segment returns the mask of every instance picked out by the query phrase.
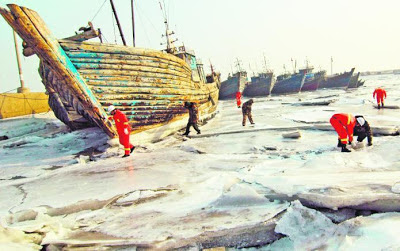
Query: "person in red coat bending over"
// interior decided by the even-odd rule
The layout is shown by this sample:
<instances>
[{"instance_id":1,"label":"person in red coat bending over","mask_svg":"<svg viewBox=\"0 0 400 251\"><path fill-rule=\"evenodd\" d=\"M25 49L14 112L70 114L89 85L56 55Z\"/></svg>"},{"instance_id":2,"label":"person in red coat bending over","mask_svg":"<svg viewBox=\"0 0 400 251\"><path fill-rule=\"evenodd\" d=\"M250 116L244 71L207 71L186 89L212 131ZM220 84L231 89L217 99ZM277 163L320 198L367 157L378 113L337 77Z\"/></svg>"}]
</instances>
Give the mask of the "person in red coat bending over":
<instances>
[{"instance_id":1,"label":"person in red coat bending over","mask_svg":"<svg viewBox=\"0 0 400 251\"><path fill-rule=\"evenodd\" d=\"M240 108L241 106L241 92L236 92L236 97L237 107Z\"/></svg>"},{"instance_id":2,"label":"person in red coat bending over","mask_svg":"<svg viewBox=\"0 0 400 251\"><path fill-rule=\"evenodd\" d=\"M340 113L339 114L335 114L331 117L330 122L338 134L339 138L338 139L338 147L342 148L341 152L350 152L352 151L346 148L347 143L351 143L353 140L353 132L356 122L356 118L350 114Z\"/></svg>"},{"instance_id":3,"label":"person in red coat bending over","mask_svg":"<svg viewBox=\"0 0 400 251\"><path fill-rule=\"evenodd\" d=\"M117 109L112 105L111 104L108 108L108 112L113 116L108 118L110 119L108 120L114 120L117 130L119 137L119 142L124 146L124 150L125 154L121 157L126 157L130 156L135 147L130 143L130 136L131 128L129 125L128 120L124 113Z\"/></svg>"},{"instance_id":4,"label":"person in red coat bending over","mask_svg":"<svg viewBox=\"0 0 400 251\"><path fill-rule=\"evenodd\" d=\"M382 104L382 109L384 106L384 100L386 97L386 91L381 87L377 88L376 88L373 93L373 97L374 99L376 94L376 97L378 105L378 109L380 109Z\"/></svg>"}]
</instances>

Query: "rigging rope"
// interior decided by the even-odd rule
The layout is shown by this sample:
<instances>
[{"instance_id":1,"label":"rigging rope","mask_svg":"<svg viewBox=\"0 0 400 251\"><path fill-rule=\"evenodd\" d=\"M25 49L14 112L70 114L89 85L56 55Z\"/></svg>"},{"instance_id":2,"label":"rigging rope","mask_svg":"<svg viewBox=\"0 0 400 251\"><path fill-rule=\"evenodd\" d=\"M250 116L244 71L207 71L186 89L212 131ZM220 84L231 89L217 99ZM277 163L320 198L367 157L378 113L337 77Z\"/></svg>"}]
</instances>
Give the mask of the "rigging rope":
<instances>
[{"instance_id":1,"label":"rigging rope","mask_svg":"<svg viewBox=\"0 0 400 251\"><path fill-rule=\"evenodd\" d=\"M96 17L106 2L108 0L105 0L99 9L93 17L90 22L92 22Z\"/></svg>"}]
</instances>

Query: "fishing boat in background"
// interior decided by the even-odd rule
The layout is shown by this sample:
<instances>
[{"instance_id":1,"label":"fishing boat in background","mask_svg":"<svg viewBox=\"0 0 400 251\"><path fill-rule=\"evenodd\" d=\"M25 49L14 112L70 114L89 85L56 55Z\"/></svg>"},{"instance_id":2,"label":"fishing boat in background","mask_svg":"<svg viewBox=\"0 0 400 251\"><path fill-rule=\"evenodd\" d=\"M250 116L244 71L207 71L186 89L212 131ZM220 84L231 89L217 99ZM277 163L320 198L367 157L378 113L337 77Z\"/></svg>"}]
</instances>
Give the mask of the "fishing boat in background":
<instances>
[{"instance_id":1,"label":"fishing boat in background","mask_svg":"<svg viewBox=\"0 0 400 251\"><path fill-rule=\"evenodd\" d=\"M326 80L322 81L319 86L319 89L326 88L347 88L349 84L351 78L354 72L355 68L352 68L351 71L336 75L332 76L327 76Z\"/></svg>"},{"instance_id":2,"label":"fishing boat in background","mask_svg":"<svg viewBox=\"0 0 400 251\"><path fill-rule=\"evenodd\" d=\"M305 77L306 77L306 73L304 71L303 73L287 74L288 73L284 74L278 76L274 85L271 92L273 94L283 94L296 93L300 92L301 88L304 83Z\"/></svg>"},{"instance_id":3,"label":"fishing boat in background","mask_svg":"<svg viewBox=\"0 0 400 251\"><path fill-rule=\"evenodd\" d=\"M310 69L301 69L300 72L305 71L307 72L306 75L304 83L301 89L301 92L306 91L313 91L317 90L321 82L324 81L324 80L326 76L326 71L321 71L314 73L311 71L313 70L312 67L310 72Z\"/></svg>"},{"instance_id":4,"label":"fishing boat in background","mask_svg":"<svg viewBox=\"0 0 400 251\"><path fill-rule=\"evenodd\" d=\"M243 95L247 97L266 96L270 95L272 89L274 85L274 76L273 72L262 72L264 73L260 73L256 76L251 77L251 82L246 83L246 84L243 91Z\"/></svg>"},{"instance_id":5,"label":"fishing boat in background","mask_svg":"<svg viewBox=\"0 0 400 251\"><path fill-rule=\"evenodd\" d=\"M46 89L49 94L49 104L57 117L73 130L81 128L96 126L102 128L109 137L115 137L117 133L114 125L108 120L107 107L112 104L126 115L132 128L132 134L166 125L187 116L187 112L183 105L185 101L189 101L198 103L200 114L209 114L215 112L218 102L219 73L213 72L209 76L205 76L203 66L194 53L188 50L184 46L176 48L169 38L170 32L166 21L167 50L163 51L95 42L82 42L89 33L96 33L90 28L79 34L66 39L59 40L54 37L41 18L35 11L13 4L8 4L8 9L0 8L0 13L24 41L24 56L36 54L40 60L39 71Z\"/></svg>"},{"instance_id":6,"label":"fishing boat in background","mask_svg":"<svg viewBox=\"0 0 400 251\"><path fill-rule=\"evenodd\" d=\"M348 87L349 88L356 88L358 87L360 72L357 72L359 73L353 75L350 80Z\"/></svg>"},{"instance_id":7,"label":"fishing boat in background","mask_svg":"<svg viewBox=\"0 0 400 251\"><path fill-rule=\"evenodd\" d=\"M236 65L238 69L238 71L237 72L233 74L228 76L227 80L221 82L219 93L219 99L231 99L236 97L236 93L238 92L242 93L246 83L247 83L247 72L243 70L241 68L239 60L237 58L237 63Z\"/></svg>"},{"instance_id":8,"label":"fishing boat in background","mask_svg":"<svg viewBox=\"0 0 400 251\"><path fill-rule=\"evenodd\" d=\"M247 83L246 84L243 91L243 95L247 97L266 96L270 95L272 89L275 82L274 77L273 71L269 69L268 70L266 59L264 55L264 72L261 72L256 76L251 77L251 81Z\"/></svg>"}]
</instances>

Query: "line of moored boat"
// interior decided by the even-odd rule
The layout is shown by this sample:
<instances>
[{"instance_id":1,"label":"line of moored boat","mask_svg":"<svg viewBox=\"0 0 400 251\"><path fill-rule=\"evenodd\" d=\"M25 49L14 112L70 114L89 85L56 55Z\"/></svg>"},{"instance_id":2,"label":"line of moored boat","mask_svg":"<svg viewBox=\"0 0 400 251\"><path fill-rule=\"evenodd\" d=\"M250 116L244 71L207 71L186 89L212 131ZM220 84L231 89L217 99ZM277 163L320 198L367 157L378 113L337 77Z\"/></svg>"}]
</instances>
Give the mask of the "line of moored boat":
<instances>
[{"instance_id":1,"label":"line of moored boat","mask_svg":"<svg viewBox=\"0 0 400 251\"><path fill-rule=\"evenodd\" d=\"M352 68L350 71L339 74L328 76L326 75L326 71L319 71L314 73L312 67L301 69L297 72L292 74L288 73L282 74L275 78L272 71L262 72L255 76L251 77L250 81L247 80L247 71L240 71L228 76L227 80L223 81L220 86L219 99L225 99L234 98L237 92L243 93L243 96L251 97L287 94L309 91L314 91L318 89L331 88L356 88L363 85L365 81L359 80L360 73L354 73L355 68Z\"/></svg>"}]
</instances>

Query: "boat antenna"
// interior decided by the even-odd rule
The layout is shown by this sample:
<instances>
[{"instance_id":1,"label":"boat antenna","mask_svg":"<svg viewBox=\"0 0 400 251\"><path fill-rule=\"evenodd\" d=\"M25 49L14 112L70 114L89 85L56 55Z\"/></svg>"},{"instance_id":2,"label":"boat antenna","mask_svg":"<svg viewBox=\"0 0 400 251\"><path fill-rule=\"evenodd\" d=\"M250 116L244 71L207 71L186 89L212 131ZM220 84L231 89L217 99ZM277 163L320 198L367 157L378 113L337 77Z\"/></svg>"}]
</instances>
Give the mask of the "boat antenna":
<instances>
[{"instance_id":1,"label":"boat antenna","mask_svg":"<svg viewBox=\"0 0 400 251\"><path fill-rule=\"evenodd\" d=\"M176 34L174 32L169 30L169 24L168 26L167 16L165 8L165 3L163 0L164 7L164 9L162 5L160 0L159 4L164 17L165 29L166 27L165 35L162 35L166 37L167 43L167 47L166 51L169 53L171 53L175 52L175 49L174 42L175 42L179 39L176 39L172 41L170 37L170 35Z\"/></svg>"},{"instance_id":2,"label":"boat antenna","mask_svg":"<svg viewBox=\"0 0 400 251\"><path fill-rule=\"evenodd\" d=\"M331 75L333 75L333 58L331 55Z\"/></svg>"},{"instance_id":3,"label":"boat antenna","mask_svg":"<svg viewBox=\"0 0 400 251\"><path fill-rule=\"evenodd\" d=\"M214 74L214 69L210 59L209 59L211 71L212 74Z\"/></svg>"},{"instance_id":4,"label":"boat antenna","mask_svg":"<svg viewBox=\"0 0 400 251\"><path fill-rule=\"evenodd\" d=\"M293 58L291 58L291 62L293 71L294 74L295 72L295 67L293 63L293 61L294 63Z\"/></svg>"},{"instance_id":5,"label":"boat antenna","mask_svg":"<svg viewBox=\"0 0 400 251\"><path fill-rule=\"evenodd\" d=\"M249 67L250 71L254 74L252 75L255 76L255 72L253 71L250 63L249 62Z\"/></svg>"},{"instance_id":6,"label":"boat antenna","mask_svg":"<svg viewBox=\"0 0 400 251\"><path fill-rule=\"evenodd\" d=\"M116 11L113 1L114 0L110 0L111 5L112 9L113 12L117 23L117 25L119 29L120 34L124 45L126 46L126 43L123 33L118 17Z\"/></svg>"},{"instance_id":7,"label":"boat antenna","mask_svg":"<svg viewBox=\"0 0 400 251\"><path fill-rule=\"evenodd\" d=\"M132 27L133 43L133 47L135 47L135 27L134 12L134 0L131 0L131 4L132 20Z\"/></svg>"},{"instance_id":8,"label":"boat antenna","mask_svg":"<svg viewBox=\"0 0 400 251\"><path fill-rule=\"evenodd\" d=\"M267 63L265 53L263 53L264 64L264 68L265 72L268 72Z\"/></svg>"},{"instance_id":9,"label":"boat antenna","mask_svg":"<svg viewBox=\"0 0 400 251\"><path fill-rule=\"evenodd\" d=\"M240 73L242 71L240 63L240 61L237 57L236 59L236 65L235 65L237 68Z\"/></svg>"}]
</instances>

